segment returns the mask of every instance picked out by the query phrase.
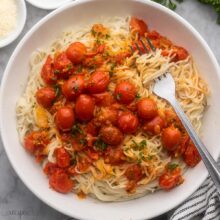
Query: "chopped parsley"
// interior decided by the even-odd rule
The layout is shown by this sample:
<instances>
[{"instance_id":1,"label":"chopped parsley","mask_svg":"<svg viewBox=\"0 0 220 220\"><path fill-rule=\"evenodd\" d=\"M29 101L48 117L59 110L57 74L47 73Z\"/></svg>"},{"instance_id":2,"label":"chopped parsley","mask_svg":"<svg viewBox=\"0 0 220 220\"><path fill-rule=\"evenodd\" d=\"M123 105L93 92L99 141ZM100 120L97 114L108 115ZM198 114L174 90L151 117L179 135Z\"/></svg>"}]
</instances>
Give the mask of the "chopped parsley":
<instances>
[{"instance_id":1,"label":"chopped parsley","mask_svg":"<svg viewBox=\"0 0 220 220\"><path fill-rule=\"evenodd\" d=\"M54 69L54 74L59 74L60 72L60 71L56 69L55 71Z\"/></svg>"},{"instance_id":2,"label":"chopped parsley","mask_svg":"<svg viewBox=\"0 0 220 220\"><path fill-rule=\"evenodd\" d=\"M122 95L123 94L119 93L116 95L116 99L120 101L121 99Z\"/></svg>"},{"instance_id":3,"label":"chopped parsley","mask_svg":"<svg viewBox=\"0 0 220 220\"><path fill-rule=\"evenodd\" d=\"M102 141L101 139L97 139L94 144L95 148L98 150L104 151L107 147L107 144Z\"/></svg>"},{"instance_id":4,"label":"chopped parsley","mask_svg":"<svg viewBox=\"0 0 220 220\"><path fill-rule=\"evenodd\" d=\"M96 34L96 32L92 29L91 28L91 33L94 37Z\"/></svg>"},{"instance_id":5,"label":"chopped parsley","mask_svg":"<svg viewBox=\"0 0 220 220\"><path fill-rule=\"evenodd\" d=\"M152 160L153 159L153 155L148 155L147 158L147 160Z\"/></svg>"},{"instance_id":6,"label":"chopped parsley","mask_svg":"<svg viewBox=\"0 0 220 220\"><path fill-rule=\"evenodd\" d=\"M84 134L83 130L81 130L81 129L77 123L73 125L75 126L72 127L71 133L74 137L78 134Z\"/></svg>"},{"instance_id":7,"label":"chopped parsley","mask_svg":"<svg viewBox=\"0 0 220 220\"><path fill-rule=\"evenodd\" d=\"M59 86L60 85L55 85L54 88L55 90L55 94L57 98L61 93L61 90Z\"/></svg>"},{"instance_id":8,"label":"chopped parsley","mask_svg":"<svg viewBox=\"0 0 220 220\"><path fill-rule=\"evenodd\" d=\"M147 143L146 140L143 140L139 143L138 143L134 140L132 138L133 145L130 147L132 147L136 150L143 150Z\"/></svg>"},{"instance_id":9,"label":"chopped parsley","mask_svg":"<svg viewBox=\"0 0 220 220\"><path fill-rule=\"evenodd\" d=\"M78 92L78 85L76 83L74 86L74 91L77 92Z\"/></svg>"},{"instance_id":10,"label":"chopped parsley","mask_svg":"<svg viewBox=\"0 0 220 220\"><path fill-rule=\"evenodd\" d=\"M106 39L109 39L110 37L109 33L108 35L107 33L105 36Z\"/></svg>"},{"instance_id":11,"label":"chopped parsley","mask_svg":"<svg viewBox=\"0 0 220 220\"><path fill-rule=\"evenodd\" d=\"M70 64L68 64L67 67L67 71L68 71L72 69L72 65Z\"/></svg>"},{"instance_id":12,"label":"chopped parsley","mask_svg":"<svg viewBox=\"0 0 220 220\"><path fill-rule=\"evenodd\" d=\"M176 169L179 165L175 163L169 163L167 166L168 170L172 171Z\"/></svg>"},{"instance_id":13,"label":"chopped parsley","mask_svg":"<svg viewBox=\"0 0 220 220\"><path fill-rule=\"evenodd\" d=\"M117 66L115 65L117 64L113 63L110 68L109 74L111 78L113 76L115 67Z\"/></svg>"},{"instance_id":14,"label":"chopped parsley","mask_svg":"<svg viewBox=\"0 0 220 220\"><path fill-rule=\"evenodd\" d=\"M87 140L84 138L83 138L79 140L79 143L83 145L86 145L87 144Z\"/></svg>"},{"instance_id":15,"label":"chopped parsley","mask_svg":"<svg viewBox=\"0 0 220 220\"><path fill-rule=\"evenodd\" d=\"M76 71L76 73L78 73L82 72L83 67L80 65Z\"/></svg>"},{"instance_id":16,"label":"chopped parsley","mask_svg":"<svg viewBox=\"0 0 220 220\"><path fill-rule=\"evenodd\" d=\"M141 98L140 94L137 93L135 97L136 99L140 99Z\"/></svg>"}]
</instances>

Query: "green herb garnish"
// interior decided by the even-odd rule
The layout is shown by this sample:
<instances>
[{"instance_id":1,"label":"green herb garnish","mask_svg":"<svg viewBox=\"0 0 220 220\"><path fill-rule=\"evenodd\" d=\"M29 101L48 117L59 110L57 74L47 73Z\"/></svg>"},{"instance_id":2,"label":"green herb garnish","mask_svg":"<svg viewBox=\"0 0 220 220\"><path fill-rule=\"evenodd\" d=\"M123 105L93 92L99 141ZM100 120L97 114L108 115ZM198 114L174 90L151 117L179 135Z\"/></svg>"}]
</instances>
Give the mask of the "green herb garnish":
<instances>
[{"instance_id":1,"label":"green herb garnish","mask_svg":"<svg viewBox=\"0 0 220 220\"><path fill-rule=\"evenodd\" d=\"M77 123L73 125L75 126L72 127L71 133L74 137L78 134L84 134L83 130L81 130L81 129Z\"/></svg>"},{"instance_id":2,"label":"green herb garnish","mask_svg":"<svg viewBox=\"0 0 220 220\"><path fill-rule=\"evenodd\" d=\"M120 101L121 99L122 95L123 94L119 93L116 95L116 99Z\"/></svg>"},{"instance_id":3,"label":"green herb garnish","mask_svg":"<svg viewBox=\"0 0 220 220\"><path fill-rule=\"evenodd\" d=\"M74 86L74 91L77 92L78 92L78 85L76 83Z\"/></svg>"},{"instance_id":4,"label":"green herb garnish","mask_svg":"<svg viewBox=\"0 0 220 220\"><path fill-rule=\"evenodd\" d=\"M176 169L179 165L175 163L169 163L167 166L168 169L172 171Z\"/></svg>"},{"instance_id":5,"label":"green herb garnish","mask_svg":"<svg viewBox=\"0 0 220 220\"><path fill-rule=\"evenodd\" d=\"M107 147L107 143L106 145L101 139L97 139L94 144L95 148L98 150L104 151Z\"/></svg>"},{"instance_id":6,"label":"green herb garnish","mask_svg":"<svg viewBox=\"0 0 220 220\"><path fill-rule=\"evenodd\" d=\"M59 74L60 72L60 71L56 69L55 71L54 69L54 74Z\"/></svg>"}]
</instances>

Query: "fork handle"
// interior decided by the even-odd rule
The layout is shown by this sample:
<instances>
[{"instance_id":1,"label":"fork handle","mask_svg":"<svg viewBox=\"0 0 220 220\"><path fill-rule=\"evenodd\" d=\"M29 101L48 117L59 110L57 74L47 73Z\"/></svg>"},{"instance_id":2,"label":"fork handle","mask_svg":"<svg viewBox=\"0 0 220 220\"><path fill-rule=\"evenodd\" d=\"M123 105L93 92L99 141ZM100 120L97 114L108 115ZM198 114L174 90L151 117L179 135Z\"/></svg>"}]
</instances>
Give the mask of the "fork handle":
<instances>
[{"instance_id":1,"label":"fork handle","mask_svg":"<svg viewBox=\"0 0 220 220\"><path fill-rule=\"evenodd\" d=\"M184 112L176 99L172 99L174 100L169 100L173 107L176 113L179 117L183 125L187 131L190 137L197 149L214 183L216 187L219 194L220 194L220 168L219 168L217 163L213 158L206 148L202 141L201 141L199 137L195 131L191 123L188 118Z\"/></svg>"}]
</instances>

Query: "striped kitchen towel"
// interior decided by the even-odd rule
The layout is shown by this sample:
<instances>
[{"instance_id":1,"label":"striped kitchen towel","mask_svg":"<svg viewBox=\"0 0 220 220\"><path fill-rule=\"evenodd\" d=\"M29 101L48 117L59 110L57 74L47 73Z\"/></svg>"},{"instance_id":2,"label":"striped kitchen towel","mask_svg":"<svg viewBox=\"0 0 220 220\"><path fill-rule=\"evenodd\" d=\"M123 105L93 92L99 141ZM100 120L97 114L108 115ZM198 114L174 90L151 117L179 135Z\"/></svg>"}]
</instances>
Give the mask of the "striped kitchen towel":
<instances>
[{"instance_id":1,"label":"striped kitchen towel","mask_svg":"<svg viewBox=\"0 0 220 220\"><path fill-rule=\"evenodd\" d=\"M196 219L203 220L220 220L220 201L219 196L215 187L210 177L208 177L199 189L176 210L175 211L172 215L171 214L170 220L192 220ZM196 216L200 216L197 219Z\"/></svg>"}]
</instances>

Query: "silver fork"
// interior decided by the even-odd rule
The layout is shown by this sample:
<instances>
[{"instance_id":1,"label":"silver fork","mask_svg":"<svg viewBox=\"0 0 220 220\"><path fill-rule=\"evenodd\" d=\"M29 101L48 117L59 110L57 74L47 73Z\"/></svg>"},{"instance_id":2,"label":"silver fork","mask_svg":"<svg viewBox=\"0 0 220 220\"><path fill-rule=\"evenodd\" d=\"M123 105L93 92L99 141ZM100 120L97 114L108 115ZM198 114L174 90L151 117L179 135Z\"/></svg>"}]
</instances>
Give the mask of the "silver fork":
<instances>
[{"instance_id":1,"label":"silver fork","mask_svg":"<svg viewBox=\"0 0 220 220\"><path fill-rule=\"evenodd\" d=\"M208 151L203 143L195 131L191 123L179 104L175 96L175 83L173 78L171 74L169 73L165 73L165 74L161 76L156 79L156 82L153 88L153 92L158 96L166 100L171 104L182 123L188 133L190 137L197 149L210 175L216 187L219 194L220 194L220 169L217 164L216 162Z\"/></svg>"}]
</instances>

